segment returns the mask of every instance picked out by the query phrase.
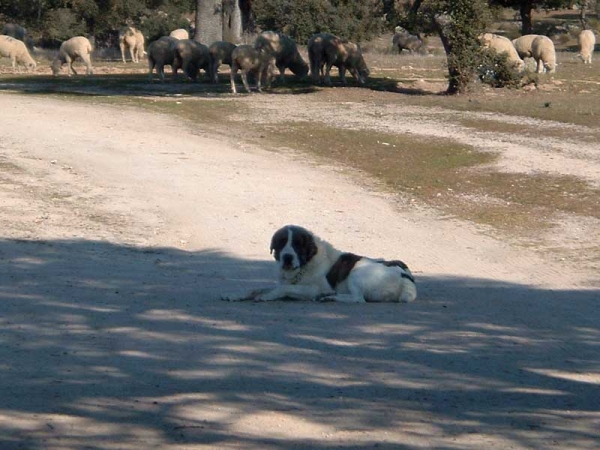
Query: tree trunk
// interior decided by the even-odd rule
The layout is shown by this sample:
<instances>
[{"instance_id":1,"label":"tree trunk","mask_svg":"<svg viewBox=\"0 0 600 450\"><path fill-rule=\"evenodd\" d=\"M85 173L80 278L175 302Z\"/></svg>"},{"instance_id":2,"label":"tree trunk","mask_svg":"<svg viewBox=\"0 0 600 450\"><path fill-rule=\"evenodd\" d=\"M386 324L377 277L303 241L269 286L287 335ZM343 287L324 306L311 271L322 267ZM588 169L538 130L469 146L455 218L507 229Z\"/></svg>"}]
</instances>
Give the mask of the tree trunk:
<instances>
[{"instance_id":1,"label":"tree trunk","mask_svg":"<svg viewBox=\"0 0 600 450\"><path fill-rule=\"evenodd\" d=\"M238 43L241 41L242 29L242 15L238 0L223 0L223 24L222 35L224 40L234 43Z\"/></svg>"},{"instance_id":2,"label":"tree trunk","mask_svg":"<svg viewBox=\"0 0 600 450\"><path fill-rule=\"evenodd\" d=\"M531 0L527 0L522 3L520 7L520 12L522 23L522 35L532 34L533 27L532 26L532 17L533 3Z\"/></svg>"},{"instance_id":3,"label":"tree trunk","mask_svg":"<svg viewBox=\"0 0 600 450\"><path fill-rule=\"evenodd\" d=\"M209 45L213 42L223 40L223 14L223 0L197 0L196 8L195 31L194 40L205 44Z\"/></svg>"},{"instance_id":4,"label":"tree trunk","mask_svg":"<svg viewBox=\"0 0 600 450\"><path fill-rule=\"evenodd\" d=\"M448 87L446 93L452 95L458 94L464 92L469 81L457 63L456 56L454 53L454 47L452 42L447 35L453 35L449 29L452 25L452 21L450 17L443 14L434 16L434 26L437 31L443 45L446 54L449 79Z\"/></svg>"},{"instance_id":5,"label":"tree trunk","mask_svg":"<svg viewBox=\"0 0 600 450\"><path fill-rule=\"evenodd\" d=\"M589 5L589 1L588 0L584 0L580 2L580 20L582 25L582 29L585 30L589 29L589 25L588 25L586 16Z\"/></svg>"},{"instance_id":6,"label":"tree trunk","mask_svg":"<svg viewBox=\"0 0 600 450\"><path fill-rule=\"evenodd\" d=\"M197 0L196 6L195 33L194 40L209 45L213 42L223 40L229 41L235 43L239 43L241 39L242 29L242 16L238 0Z\"/></svg>"}]
</instances>

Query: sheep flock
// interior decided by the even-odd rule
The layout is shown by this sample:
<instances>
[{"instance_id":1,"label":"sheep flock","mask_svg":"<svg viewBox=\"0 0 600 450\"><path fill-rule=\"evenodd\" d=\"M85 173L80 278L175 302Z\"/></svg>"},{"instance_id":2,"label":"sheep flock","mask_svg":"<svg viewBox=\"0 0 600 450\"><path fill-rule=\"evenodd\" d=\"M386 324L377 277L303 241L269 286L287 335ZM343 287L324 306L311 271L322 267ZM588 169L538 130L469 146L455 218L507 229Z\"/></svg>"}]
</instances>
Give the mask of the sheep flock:
<instances>
[{"instance_id":1,"label":"sheep flock","mask_svg":"<svg viewBox=\"0 0 600 450\"><path fill-rule=\"evenodd\" d=\"M152 42L145 49L145 39L141 31L131 26L125 26L119 30L118 43L123 63L127 61L126 54L127 49L132 63L139 63L143 56L147 56L149 81L153 81L155 72L161 82L165 81L164 66L171 66L172 79L177 79L180 68L187 80L198 81L202 70L208 83L218 83L218 72L221 65L230 65L231 92L237 93L236 80L239 71L245 91L251 92L248 75L253 74L256 90L260 92L263 86L269 87L274 80L278 70L278 82L285 83L284 72L288 70L301 80L309 76L314 84L332 85L330 74L332 66L337 67L341 84L346 85L346 71L351 74L357 85L365 85L369 72L360 46L341 37L326 33L319 33L312 36L307 42L308 64L303 58L295 41L290 37L280 32L266 31L259 34L253 44L237 45L231 42L219 41L205 45L191 39L187 30L178 29ZM511 41L506 37L488 32L479 36L482 48L507 55L507 62L520 72L525 70L527 58L534 58L536 73L553 73L557 70L556 53L553 41L545 35L525 35ZM36 71L35 50L27 30L17 24L5 24L0 35L0 57L9 58L14 72L24 66L28 72ZM85 36L77 36L63 42L56 56L49 65L54 75L59 75L62 67L67 65L67 75L77 74L73 65L74 60L81 59L85 65L87 75L93 75L92 59L93 44ZM427 47L421 38L397 26L392 41L393 48L423 55L429 54ZM583 30L578 37L579 56L585 64L591 64L596 39L593 30Z\"/></svg>"}]
</instances>

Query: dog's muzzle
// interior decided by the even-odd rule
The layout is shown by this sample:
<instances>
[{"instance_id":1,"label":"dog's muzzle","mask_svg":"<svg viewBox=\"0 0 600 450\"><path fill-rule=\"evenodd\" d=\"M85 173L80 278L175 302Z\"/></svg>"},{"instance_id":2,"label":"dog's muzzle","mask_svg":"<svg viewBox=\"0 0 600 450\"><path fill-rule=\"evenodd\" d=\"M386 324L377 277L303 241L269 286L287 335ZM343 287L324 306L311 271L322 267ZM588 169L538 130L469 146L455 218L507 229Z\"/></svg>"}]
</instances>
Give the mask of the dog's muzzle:
<instances>
[{"instance_id":1,"label":"dog's muzzle","mask_svg":"<svg viewBox=\"0 0 600 450\"><path fill-rule=\"evenodd\" d=\"M281 265L284 270L289 270L294 269L294 256L290 254L286 253L286 254L281 255Z\"/></svg>"}]
</instances>

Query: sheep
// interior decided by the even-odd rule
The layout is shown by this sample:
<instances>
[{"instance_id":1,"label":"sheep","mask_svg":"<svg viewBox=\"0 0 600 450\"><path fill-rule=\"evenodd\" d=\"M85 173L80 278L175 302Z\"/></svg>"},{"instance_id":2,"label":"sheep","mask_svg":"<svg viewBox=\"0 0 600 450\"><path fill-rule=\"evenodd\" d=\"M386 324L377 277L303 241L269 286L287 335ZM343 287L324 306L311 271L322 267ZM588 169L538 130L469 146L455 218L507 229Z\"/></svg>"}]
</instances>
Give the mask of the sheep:
<instances>
[{"instance_id":1,"label":"sheep","mask_svg":"<svg viewBox=\"0 0 600 450\"><path fill-rule=\"evenodd\" d=\"M173 68L175 53L175 46L179 40L169 36L164 36L149 44L147 50L147 54L149 69L149 78L151 82L154 67L162 83L164 80L164 66L169 64ZM172 71L175 76L176 69Z\"/></svg>"},{"instance_id":2,"label":"sheep","mask_svg":"<svg viewBox=\"0 0 600 450\"><path fill-rule=\"evenodd\" d=\"M139 57L145 53L144 48L144 44L145 40L143 35L140 31L133 27L125 27L119 31L119 45L123 63L126 63L125 50L128 47L132 61L132 62L139 63Z\"/></svg>"},{"instance_id":3,"label":"sheep","mask_svg":"<svg viewBox=\"0 0 600 450\"><path fill-rule=\"evenodd\" d=\"M534 39L540 36L535 34L528 34L512 40L512 42L518 54L521 59L529 58L533 57L531 51L531 47Z\"/></svg>"},{"instance_id":4,"label":"sheep","mask_svg":"<svg viewBox=\"0 0 600 450\"><path fill-rule=\"evenodd\" d=\"M231 57L232 60L230 78L232 93L236 94L235 77L238 70L240 70L243 84L247 92L251 93L247 79L247 74L252 71L255 74L257 82L257 91L261 93L261 84L262 80L266 81L268 87L270 86L271 78L274 62L274 58L270 53L256 50L252 45L239 45L233 51Z\"/></svg>"},{"instance_id":5,"label":"sheep","mask_svg":"<svg viewBox=\"0 0 600 450\"><path fill-rule=\"evenodd\" d=\"M32 37L28 33L27 29L17 24L11 23L5 23L0 34L10 36L25 43L28 49L33 52L34 48L34 42Z\"/></svg>"},{"instance_id":6,"label":"sheep","mask_svg":"<svg viewBox=\"0 0 600 450\"><path fill-rule=\"evenodd\" d=\"M30 55L25 44L21 41L10 36L4 35L0 35L0 57L5 57L10 58L14 74L17 64L20 66L25 66L27 71L32 71L36 69L36 63Z\"/></svg>"},{"instance_id":7,"label":"sheep","mask_svg":"<svg viewBox=\"0 0 600 450\"><path fill-rule=\"evenodd\" d=\"M210 59L208 47L195 41L188 39L182 39L174 44L174 58L172 67L174 75L180 67L182 68L186 76L195 81L197 78L199 70L203 69L210 78Z\"/></svg>"},{"instance_id":8,"label":"sheep","mask_svg":"<svg viewBox=\"0 0 600 450\"><path fill-rule=\"evenodd\" d=\"M308 49L312 79L315 84L323 78L323 67L325 66L324 80L327 85L331 85L330 72L332 66L338 67L340 77L343 85L346 85L345 72L348 69L359 85L364 85L369 74L369 71L363 57L362 52L359 46L328 33L320 33L312 36L308 42Z\"/></svg>"},{"instance_id":9,"label":"sheep","mask_svg":"<svg viewBox=\"0 0 600 450\"><path fill-rule=\"evenodd\" d=\"M294 74L300 78L304 78L308 73L308 66L301 56L296 45L295 41L286 35L281 33L270 31L265 31L259 35L255 41L254 47L260 51L268 51L275 59L275 64L279 71L280 75L280 80L283 84L285 81L285 68L289 68Z\"/></svg>"},{"instance_id":10,"label":"sheep","mask_svg":"<svg viewBox=\"0 0 600 450\"><path fill-rule=\"evenodd\" d=\"M392 40L393 46L398 48L398 52L401 53L403 49L407 49L411 54L414 53L426 54L427 52L426 48L422 40L417 36L411 34L405 29L399 26L395 28L395 33Z\"/></svg>"},{"instance_id":11,"label":"sheep","mask_svg":"<svg viewBox=\"0 0 600 450\"><path fill-rule=\"evenodd\" d=\"M221 64L228 64L231 68L231 55L236 46L237 45L224 41L216 41L209 46L210 64L210 76L213 83L218 83L218 69Z\"/></svg>"},{"instance_id":12,"label":"sheep","mask_svg":"<svg viewBox=\"0 0 600 450\"><path fill-rule=\"evenodd\" d=\"M174 30L168 35L171 37L178 39L189 39L189 35L188 31L182 28Z\"/></svg>"},{"instance_id":13,"label":"sheep","mask_svg":"<svg viewBox=\"0 0 600 450\"><path fill-rule=\"evenodd\" d=\"M78 57L86 64L86 75L93 75L93 70L91 60L91 54L93 50L92 43L85 37L81 36L77 36L69 39L61 44L58 56L52 61L51 68L54 76L58 75L63 65L67 63L68 76L71 76L71 72L76 75L78 75L74 68L73 63Z\"/></svg>"},{"instance_id":14,"label":"sheep","mask_svg":"<svg viewBox=\"0 0 600 450\"><path fill-rule=\"evenodd\" d=\"M512 42L508 38L498 35L490 33L485 33L479 36L484 48L492 49L499 54L506 53L508 57L507 59L517 70L522 71L525 66L524 62L520 57Z\"/></svg>"},{"instance_id":15,"label":"sheep","mask_svg":"<svg viewBox=\"0 0 600 450\"><path fill-rule=\"evenodd\" d=\"M582 30L578 37L578 42L580 50L579 56L583 59L584 64L592 64L592 56L594 51L595 45L595 36L592 30Z\"/></svg>"},{"instance_id":16,"label":"sheep","mask_svg":"<svg viewBox=\"0 0 600 450\"><path fill-rule=\"evenodd\" d=\"M538 36L532 43L532 57L536 60L537 66L537 73L542 73L546 71L553 74L556 70L556 56L554 44L551 39L545 36Z\"/></svg>"}]
</instances>

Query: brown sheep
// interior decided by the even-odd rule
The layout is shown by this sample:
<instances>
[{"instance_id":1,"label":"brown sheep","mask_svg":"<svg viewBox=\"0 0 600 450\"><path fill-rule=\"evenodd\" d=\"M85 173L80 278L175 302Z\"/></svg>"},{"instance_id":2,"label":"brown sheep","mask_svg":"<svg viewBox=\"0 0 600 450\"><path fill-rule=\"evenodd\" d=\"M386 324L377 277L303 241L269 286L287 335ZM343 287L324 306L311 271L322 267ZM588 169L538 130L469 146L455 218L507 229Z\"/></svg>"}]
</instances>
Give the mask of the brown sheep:
<instances>
[{"instance_id":1,"label":"brown sheep","mask_svg":"<svg viewBox=\"0 0 600 450\"><path fill-rule=\"evenodd\" d=\"M213 83L218 83L218 69L221 64L226 64L231 67L232 62L231 57L233 51L236 47L236 45L225 41L216 41L209 46L210 62L210 75Z\"/></svg>"},{"instance_id":2,"label":"brown sheep","mask_svg":"<svg viewBox=\"0 0 600 450\"><path fill-rule=\"evenodd\" d=\"M257 82L257 91L262 92L261 84L263 79L269 87L273 70L274 60L270 53L256 50L252 45L239 45L232 51L232 61L230 79L232 93L237 93L235 82L235 76L240 69L243 84L247 92L251 93L248 83L247 76L250 71L255 74Z\"/></svg>"},{"instance_id":3,"label":"brown sheep","mask_svg":"<svg viewBox=\"0 0 600 450\"><path fill-rule=\"evenodd\" d=\"M155 68L161 82L164 82L164 66L169 64L173 68L175 53L175 46L179 40L172 37L164 36L149 44L147 51L149 71L149 78L151 82L152 80L153 71ZM176 68L173 72L174 76L176 73Z\"/></svg>"},{"instance_id":4,"label":"brown sheep","mask_svg":"<svg viewBox=\"0 0 600 450\"><path fill-rule=\"evenodd\" d=\"M279 70L281 82L285 82L284 72L287 67L297 76L301 78L305 77L308 73L308 66L301 56L296 45L295 41L286 35L281 33L270 31L265 31L258 36L254 45L257 50L262 51L266 51L272 54L275 59L275 64Z\"/></svg>"},{"instance_id":5,"label":"brown sheep","mask_svg":"<svg viewBox=\"0 0 600 450\"><path fill-rule=\"evenodd\" d=\"M188 39L182 39L174 44L174 58L172 67L174 75L180 67L182 69L186 76L195 81L197 78L199 70L203 69L210 78L210 57L208 47L195 41Z\"/></svg>"},{"instance_id":6,"label":"brown sheep","mask_svg":"<svg viewBox=\"0 0 600 450\"><path fill-rule=\"evenodd\" d=\"M364 85L369 74L369 70L364 60L360 46L342 39L334 35L326 33L320 33L312 36L309 40L308 47L311 74L314 83L324 80L325 84L331 85L330 72L332 65L338 68L341 81L343 85L346 85L345 73L347 68L360 86ZM322 72L325 66L325 73Z\"/></svg>"}]
</instances>

